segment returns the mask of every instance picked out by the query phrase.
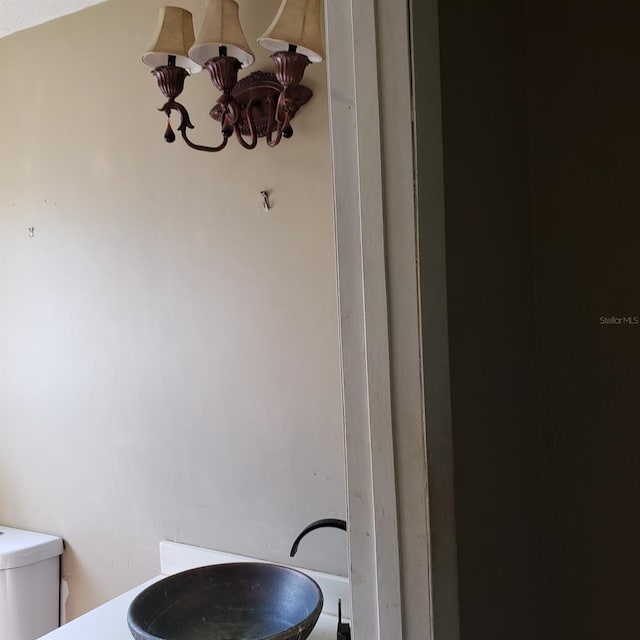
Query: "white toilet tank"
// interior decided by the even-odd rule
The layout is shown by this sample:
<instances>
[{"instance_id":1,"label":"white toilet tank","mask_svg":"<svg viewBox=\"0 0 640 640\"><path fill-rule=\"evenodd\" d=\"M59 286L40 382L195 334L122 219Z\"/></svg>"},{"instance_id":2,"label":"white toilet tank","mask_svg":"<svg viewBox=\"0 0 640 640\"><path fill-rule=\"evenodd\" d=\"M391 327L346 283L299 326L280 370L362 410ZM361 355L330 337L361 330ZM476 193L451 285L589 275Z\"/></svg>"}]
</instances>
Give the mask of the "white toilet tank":
<instances>
[{"instance_id":1,"label":"white toilet tank","mask_svg":"<svg viewBox=\"0 0 640 640\"><path fill-rule=\"evenodd\" d=\"M0 526L0 640L33 640L59 627L60 595L60 556L63 551L63 544L60 538L53 536Z\"/></svg>"}]
</instances>

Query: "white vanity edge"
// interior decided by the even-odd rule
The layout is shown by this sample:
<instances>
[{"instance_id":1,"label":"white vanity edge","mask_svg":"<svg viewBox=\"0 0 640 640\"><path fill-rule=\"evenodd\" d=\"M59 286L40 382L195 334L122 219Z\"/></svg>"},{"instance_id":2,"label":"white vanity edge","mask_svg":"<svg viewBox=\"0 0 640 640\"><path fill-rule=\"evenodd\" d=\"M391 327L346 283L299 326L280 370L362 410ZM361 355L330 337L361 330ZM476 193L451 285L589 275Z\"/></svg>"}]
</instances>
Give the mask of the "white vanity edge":
<instances>
[{"instance_id":1,"label":"white vanity edge","mask_svg":"<svg viewBox=\"0 0 640 640\"><path fill-rule=\"evenodd\" d=\"M126 622L127 610L134 597L144 589L166 576L199 566L231 562L265 561L244 556L167 541L161 541L160 546L161 574L49 633L41 637L41 640L133 640ZM308 640L335 640L337 625L337 599L342 598L344 618L350 617L348 580L343 577L297 568L311 577L320 585L324 596L324 609Z\"/></svg>"}]
</instances>

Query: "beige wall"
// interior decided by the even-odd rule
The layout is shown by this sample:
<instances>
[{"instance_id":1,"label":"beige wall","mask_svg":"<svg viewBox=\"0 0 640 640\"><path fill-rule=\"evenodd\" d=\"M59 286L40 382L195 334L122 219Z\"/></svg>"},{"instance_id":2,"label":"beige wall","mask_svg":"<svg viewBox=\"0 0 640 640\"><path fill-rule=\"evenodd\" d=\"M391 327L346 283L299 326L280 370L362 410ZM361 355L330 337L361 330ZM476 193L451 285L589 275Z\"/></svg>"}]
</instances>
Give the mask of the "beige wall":
<instances>
[{"instance_id":1,"label":"beige wall","mask_svg":"<svg viewBox=\"0 0 640 640\"><path fill-rule=\"evenodd\" d=\"M160 1L113 0L80 13L0 40L3 138L0 162L0 523L60 534L67 543L63 572L70 585L69 615L74 616L158 572L157 541L166 538L284 561L297 531L314 518L345 515L330 157L324 64L310 68L304 81L316 94L294 121L295 137L276 149L242 150L234 142L221 154L203 154L162 141L165 117L155 110L164 100L140 57L152 33ZM346 542L340 531L319 531L300 548L299 563L322 570L345 572ZM220 135L206 115L215 95L205 74L189 79L182 101L192 108L195 140L213 143ZM241 7L247 39L254 43L277 9L278 0L245 0ZM271 190L272 213L262 213L259 191ZM204 2L182 2L200 23ZM271 65L256 43L257 70Z\"/></svg>"}]
</instances>

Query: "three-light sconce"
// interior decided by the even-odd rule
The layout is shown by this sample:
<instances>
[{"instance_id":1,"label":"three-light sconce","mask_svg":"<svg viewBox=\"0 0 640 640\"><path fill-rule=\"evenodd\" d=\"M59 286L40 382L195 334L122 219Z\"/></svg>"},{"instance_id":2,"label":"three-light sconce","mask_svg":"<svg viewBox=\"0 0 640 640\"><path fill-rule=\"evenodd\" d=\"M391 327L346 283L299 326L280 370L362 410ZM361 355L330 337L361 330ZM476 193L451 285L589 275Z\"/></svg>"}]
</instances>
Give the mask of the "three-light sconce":
<instances>
[{"instance_id":1,"label":"three-light sconce","mask_svg":"<svg viewBox=\"0 0 640 640\"><path fill-rule=\"evenodd\" d=\"M312 97L312 91L300 84L308 63L322 61L324 57L321 22L321 0L283 0L271 25L257 41L266 49L275 52L271 55L276 73L257 71L238 81L238 71L254 63L255 57L245 38L239 19L239 6L235 0L208 0L203 24L196 40L194 33L192 13L179 7L166 6L161 9L157 27L152 44L141 60L152 68L159 87L168 101L160 108L168 117L165 140L172 143L177 138L170 124L171 112L175 110L182 116L177 129L188 146L197 150L212 152L221 151L233 134L245 149L255 149L259 137L265 137L268 146L273 147L293 135L291 121L298 109ZM216 147L196 144L188 138L188 130L194 128L186 108L175 99L181 94L187 76L203 69L208 69L213 85L222 93L210 112L210 116L221 123L222 141Z\"/></svg>"}]
</instances>

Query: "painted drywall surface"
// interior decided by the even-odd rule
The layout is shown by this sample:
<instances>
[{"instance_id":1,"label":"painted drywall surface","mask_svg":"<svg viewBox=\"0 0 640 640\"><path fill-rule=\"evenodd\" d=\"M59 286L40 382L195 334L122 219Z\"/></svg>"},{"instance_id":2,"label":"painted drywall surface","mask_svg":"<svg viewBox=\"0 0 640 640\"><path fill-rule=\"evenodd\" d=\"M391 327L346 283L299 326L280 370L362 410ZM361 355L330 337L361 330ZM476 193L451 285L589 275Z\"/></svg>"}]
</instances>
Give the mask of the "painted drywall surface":
<instances>
[{"instance_id":1,"label":"painted drywall surface","mask_svg":"<svg viewBox=\"0 0 640 640\"><path fill-rule=\"evenodd\" d=\"M40 24L99 3L106 0L27 0L0 0L0 37Z\"/></svg>"},{"instance_id":2,"label":"painted drywall surface","mask_svg":"<svg viewBox=\"0 0 640 640\"><path fill-rule=\"evenodd\" d=\"M294 119L295 137L278 148L245 151L232 142L222 155L202 154L162 140L166 118L155 110L164 100L140 57L151 36L160 2L114 1L0 40L0 71L5 88L2 116L5 132L0 167L0 523L60 534L67 542L63 572L71 587L69 613L72 617L157 573L157 540L167 538L286 562L290 543L301 527L321 516L345 516L344 480L329 143L324 65L309 68L305 80L316 96ZM346 543L340 531L324 530L304 541L297 556L302 565L338 573L346 570ZM188 79L182 101L192 108L196 141L214 142L219 134L206 115L216 95L205 74ZM243 2L241 12L248 40L254 42L277 9L278 0ZM259 191L270 189L273 212L264 215ZM259 69L269 69L270 61L255 45ZM199 25L204 6L186 1Z\"/></svg>"}]
</instances>

